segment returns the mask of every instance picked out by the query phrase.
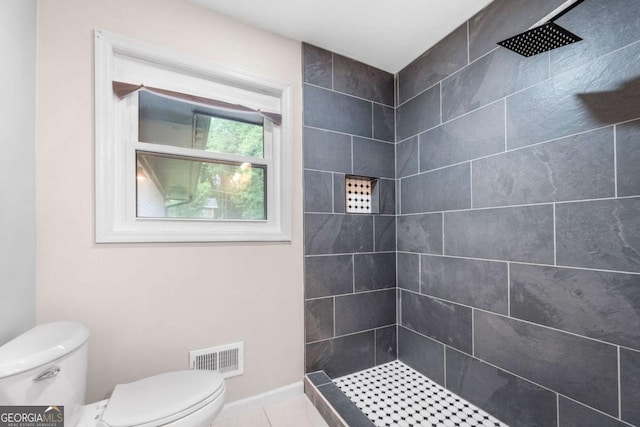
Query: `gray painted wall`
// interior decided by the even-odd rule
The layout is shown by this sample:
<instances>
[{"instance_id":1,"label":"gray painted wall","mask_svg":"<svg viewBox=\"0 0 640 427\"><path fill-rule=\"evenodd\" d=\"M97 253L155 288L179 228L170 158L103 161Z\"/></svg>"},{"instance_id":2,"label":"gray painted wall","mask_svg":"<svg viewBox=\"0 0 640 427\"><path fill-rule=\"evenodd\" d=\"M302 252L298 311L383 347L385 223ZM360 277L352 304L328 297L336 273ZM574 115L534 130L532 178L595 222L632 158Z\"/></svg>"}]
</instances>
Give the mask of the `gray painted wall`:
<instances>
[{"instance_id":1,"label":"gray painted wall","mask_svg":"<svg viewBox=\"0 0 640 427\"><path fill-rule=\"evenodd\" d=\"M584 38L583 42L526 59L494 44L525 29L564 1L497 0L396 75L396 103L390 103L378 92L380 71L305 45L305 206L307 370L325 369L330 376L343 375L396 357L511 425L568 426L607 426L640 425L640 209L640 8L636 0L588 0L557 22ZM344 173L358 173L354 167L370 161L381 177L391 161L395 161L396 210L377 217L344 215L340 183ZM372 138L395 142L395 157L354 159L354 141ZM379 326L396 314L395 349L376 360L376 336L394 328ZM376 137L376 108L389 116L395 106L395 136ZM392 290L389 270L396 268L397 307L359 292L383 293ZM379 254L377 233L395 234L396 248L387 243ZM355 286L364 275L368 284ZM388 258L395 251L395 266Z\"/></svg>"},{"instance_id":2,"label":"gray painted wall","mask_svg":"<svg viewBox=\"0 0 640 427\"><path fill-rule=\"evenodd\" d=\"M3 83L0 99L0 116L2 120L0 127L0 181L3 189L0 218L0 345L33 326L35 322L35 254L36 248L35 227L35 136L36 106L35 81L36 65L36 0L3 0L0 4L0 55L3 59L3 64L0 68L0 79Z\"/></svg>"}]
</instances>

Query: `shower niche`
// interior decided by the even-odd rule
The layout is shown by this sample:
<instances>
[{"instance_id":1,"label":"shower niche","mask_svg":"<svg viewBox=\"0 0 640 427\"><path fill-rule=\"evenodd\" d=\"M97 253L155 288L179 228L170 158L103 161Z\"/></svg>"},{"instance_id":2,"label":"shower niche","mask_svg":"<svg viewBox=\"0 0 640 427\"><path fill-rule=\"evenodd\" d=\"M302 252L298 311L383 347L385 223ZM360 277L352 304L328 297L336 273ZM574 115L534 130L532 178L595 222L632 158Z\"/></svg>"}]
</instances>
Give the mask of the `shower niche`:
<instances>
[{"instance_id":1,"label":"shower niche","mask_svg":"<svg viewBox=\"0 0 640 427\"><path fill-rule=\"evenodd\" d=\"M378 179L376 178L349 175L345 175L345 205L346 213L365 214L378 214L380 211L380 203Z\"/></svg>"}]
</instances>

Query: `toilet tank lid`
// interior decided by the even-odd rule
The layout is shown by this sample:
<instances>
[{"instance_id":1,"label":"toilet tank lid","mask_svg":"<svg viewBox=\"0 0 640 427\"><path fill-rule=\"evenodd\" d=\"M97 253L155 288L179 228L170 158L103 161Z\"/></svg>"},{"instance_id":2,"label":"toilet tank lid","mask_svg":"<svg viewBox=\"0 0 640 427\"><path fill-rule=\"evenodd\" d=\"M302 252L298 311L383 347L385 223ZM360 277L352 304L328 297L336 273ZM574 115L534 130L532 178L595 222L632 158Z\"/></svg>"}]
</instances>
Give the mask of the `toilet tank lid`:
<instances>
[{"instance_id":1,"label":"toilet tank lid","mask_svg":"<svg viewBox=\"0 0 640 427\"><path fill-rule=\"evenodd\" d=\"M61 321L39 325L26 332L0 347L0 378L18 374L41 366L66 355L83 345L88 339L90 335L89 329L79 323L68 321Z\"/></svg>"}]
</instances>

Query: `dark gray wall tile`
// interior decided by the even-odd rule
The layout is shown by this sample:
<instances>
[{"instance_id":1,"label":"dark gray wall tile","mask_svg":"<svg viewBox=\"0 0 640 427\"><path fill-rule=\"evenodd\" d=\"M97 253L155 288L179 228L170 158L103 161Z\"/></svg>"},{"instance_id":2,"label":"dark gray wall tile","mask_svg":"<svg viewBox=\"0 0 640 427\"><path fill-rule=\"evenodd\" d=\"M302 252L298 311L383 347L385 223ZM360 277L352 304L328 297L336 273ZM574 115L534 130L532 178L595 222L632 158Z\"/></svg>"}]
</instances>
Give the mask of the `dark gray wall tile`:
<instances>
[{"instance_id":1,"label":"dark gray wall tile","mask_svg":"<svg viewBox=\"0 0 640 427\"><path fill-rule=\"evenodd\" d=\"M345 213L345 201L346 197L345 182L345 174L333 173L333 195L334 199L333 209L334 213Z\"/></svg>"},{"instance_id":2,"label":"dark gray wall tile","mask_svg":"<svg viewBox=\"0 0 640 427\"><path fill-rule=\"evenodd\" d=\"M640 12L637 6L637 0L610 0L603 2L596 0L588 0L557 20L557 24L580 36L584 40L565 47L551 51L551 73L555 75L580 65L632 43L640 39Z\"/></svg>"},{"instance_id":3,"label":"dark gray wall tile","mask_svg":"<svg viewBox=\"0 0 640 427\"><path fill-rule=\"evenodd\" d=\"M379 193L379 214L393 215L396 213L395 204L395 181L387 179L378 179Z\"/></svg>"},{"instance_id":4,"label":"dark gray wall tile","mask_svg":"<svg viewBox=\"0 0 640 427\"><path fill-rule=\"evenodd\" d=\"M303 53L303 72L304 82L319 86L325 87L331 89L332 85L332 53L326 50L304 43L302 44Z\"/></svg>"},{"instance_id":5,"label":"dark gray wall tile","mask_svg":"<svg viewBox=\"0 0 640 427\"><path fill-rule=\"evenodd\" d=\"M617 174L617 183L618 197L640 195L640 120L630 122L616 126Z\"/></svg>"},{"instance_id":6,"label":"dark gray wall tile","mask_svg":"<svg viewBox=\"0 0 640 427\"><path fill-rule=\"evenodd\" d=\"M304 124L308 126L352 134L365 137L372 137L372 106L371 102L321 88L304 84Z\"/></svg>"},{"instance_id":7,"label":"dark gray wall tile","mask_svg":"<svg viewBox=\"0 0 640 427\"><path fill-rule=\"evenodd\" d=\"M629 271L640 272L640 198L596 201L560 204L556 206L556 217L557 261L558 265L605 269L619 271Z\"/></svg>"},{"instance_id":8,"label":"dark gray wall tile","mask_svg":"<svg viewBox=\"0 0 640 427\"><path fill-rule=\"evenodd\" d=\"M510 149L569 135L640 117L640 103L636 102L640 94L640 72L634 65L640 61L640 44L635 44L603 57L516 94L507 99L507 142Z\"/></svg>"},{"instance_id":9,"label":"dark gray wall tile","mask_svg":"<svg viewBox=\"0 0 640 427\"><path fill-rule=\"evenodd\" d=\"M373 427L374 425L354 403L333 383L320 386L318 390L326 399L347 424L350 427Z\"/></svg>"},{"instance_id":10,"label":"dark gray wall tile","mask_svg":"<svg viewBox=\"0 0 640 427\"><path fill-rule=\"evenodd\" d=\"M425 296L406 291L401 291L401 325L424 335L468 353L472 352L472 312L470 308L441 301Z\"/></svg>"},{"instance_id":11,"label":"dark gray wall tile","mask_svg":"<svg viewBox=\"0 0 640 427\"><path fill-rule=\"evenodd\" d=\"M352 255L341 255L337 256L305 257L305 298L314 298L349 293L353 292L353 259Z\"/></svg>"},{"instance_id":12,"label":"dark gray wall tile","mask_svg":"<svg viewBox=\"0 0 640 427\"><path fill-rule=\"evenodd\" d=\"M373 252L373 216L365 215L314 214L305 214L305 254L321 254L363 252Z\"/></svg>"},{"instance_id":13,"label":"dark gray wall tile","mask_svg":"<svg viewBox=\"0 0 640 427\"><path fill-rule=\"evenodd\" d=\"M374 218L375 240L375 246L374 250L377 252L394 251L396 250L396 237L395 216L382 216L376 215Z\"/></svg>"},{"instance_id":14,"label":"dark gray wall tile","mask_svg":"<svg viewBox=\"0 0 640 427\"><path fill-rule=\"evenodd\" d=\"M336 335L343 335L394 324L396 320L395 305L396 294L395 289L388 290L355 294L335 297L335 329Z\"/></svg>"},{"instance_id":15,"label":"dark gray wall tile","mask_svg":"<svg viewBox=\"0 0 640 427\"><path fill-rule=\"evenodd\" d=\"M556 395L552 392L495 367L450 348L446 348L446 354L447 388L461 397L491 414L502 421L513 427L522 426L532 426L547 427L556 425Z\"/></svg>"},{"instance_id":16,"label":"dark gray wall tile","mask_svg":"<svg viewBox=\"0 0 640 427\"><path fill-rule=\"evenodd\" d=\"M342 422L337 414L330 406L320 395L319 391L306 379L304 382L304 388L305 394L313 404L329 427L345 427L344 423Z\"/></svg>"},{"instance_id":17,"label":"dark gray wall tile","mask_svg":"<svg viewBox=\"0 0 640 427\"><path fill-rule=\"evenodd\" d=\"M397 253L397 286L401 288L411 290L415 292L420 292L420 254L401 253Z\"/></svg>"},{"instance_id":18,"label":"dark gray wall tile","mask_svg":"<svg viewBox=\"0 0 640 427\"><path fill-rule=\"evenodd\" d=\"M397 219L397 249L400 251L436 254L442 254L442 214L437 213L433 214L399 216Z\"/></svg>"},{"instance_id":19,"label":"dark gray wall tile","mask_svg":"<svg viewBox=\"0 0 640 427\"><path fill-rule=\"evenodd\" d=\"M543 386L553 389L567 396L610 414L617 414L618 409L617 388L617 347L512 319L479 311L474 311L474 355L479 358Z\"/></svg>"},{"instance_id":20,"label":"dark gray wall tile","mask_svg":"<svg viewBox=\"0 0 640 427\"><path fill-rule=\"evenodd\" d=\"M444 78L466 65L468 61L467 40L467 27L466 22L459 27L423 54L398 73L399 87L399 102L402 103L426 89L432 86Z\"/></svg>"},{"instance_id":21,"label":"dark gray wall tile","mask_svg":"<svg viewBox=\"0 0 640 427\"><path fill-rule=\"evenodd\" d=\"M427 255L421 255L421 293L458 303L504 314L508 314L508 271L507 262L483 261Z\"/></svg>"},{"instance_id":22,"label":"dark gray wall tile","mask_svg":"<svg viewBox=\"0 0 640 427\"><path fill-rule=\"evenodd\" d=\"M492 102L549 78L548 53L526 58L505 49L498 49L479 59L446 79L442 83L442 118L445 122L463 114L484 106Z\"/></svg>"},{"instance_id":23,"label":"dark gray wall tile","mask_svg":"<svg viewBox=\"0 0 640 427\"><path fill-rule=\"evenodd\" d=\"M332 212L333 206L333 194L332 189L333 183L332 174L323 172L304 170L304 202L305 212Z\"/></svg>"},{"instance_id":24,"label":"dark gray wall tile","mask_svg":"<svg viewBox=\"0 0 640 427\"><path fill-rule=\"evenodd\" d=\"M577 426L584 427L623 427L628 425L617 420L562 396L559 396L558 417L559 423L559 427L573 427Z\"/></svg>"},{"instance_id":25,"label":"dark gray wall tile","mask_svg":"<svg viewBox=\"0 0 640 427\"><path fill-rule=\"evenodd\" d=\"M465 163L408 177L401 180L401 192L403 196L401 202L401 212L404 214L463 209L471 208L471 190L470 163Z\"/></svg>"},{"instance_id":26,"label":"dark gray wall tile","mask_svg":"<svg viewBox=\"0 0 640 427\"><path fill-rule=\"evenodd\" d=\"M377 104L373 104L373 125L374 123L373 136L376 139L391 142L395 142L395 110L394 108Z\"/></svg>"},{"instance_id":27,"label":"dark gray wall tile","mask_svg":"<svg viewBox=\"0 0 640 427\"><path fill-rule=\"evenodd\" d=\"M535 23L560 6L566 0L537 0L533 2L529 0L495 0L477 14L469 21L470 57L471 62L497 47L496 43L525 31Z\"/></svg>"},{"instance_id":28,"label":"dark gray wall tile","mask_svg":"<svg viewBox=\"0 0 640 427\"><path fill-rule=\"evenodd\" d=\"M397 177L399 178L418 173L419 171L419 165L418 136L415 136L400 143L396 144L396 169Z\"/></svg>"},{"instance_id":29,"label":"dark gray wall tile","mask_svg":"<svg viewBox=\"0 0 640 427\"><path fill-rule=\"evenodd\" d=\"M622 348L620 350L620 374L621 412L621 418L626 421L640 426L640 405L637 404L640 402L640 352L630 350Z\"/></svg>"},{"instance_id":30,"label":"dark gray wall tile","mask_svg":"<svg viewBox=\"0 0 640 427\"><path fill-rule=\"evenodd\" d=\"M492 154L498 153L505 150L505 102L502 100L492 104L430 130L420 135L420 171L425 171L438 168Z\"/></svg>"},{"instance_id":31,"label":"dark gray wall tile","mask_svg":"<svg viewBox=\"0 0 640 427\"><path fill-rule=\"evenodd\" d=\"M340 55L334 54L334 90L391 106L394 106L394 76L389 73L358 61Z\"/></svg>"},{"instance_id":32,"label":"dark gray wall tile","mask_svg":"<svg viewBox=\"0 0 640 427\"><path fill-rule=\"evenodd\" d=\"M374 331L369 331L309 344L305 346L306 367L305 372L311 372L322 370L332 378L343 376L362 370L367 369L374 366L374 354L375 350L374 335Z\"/></svg>"},{"instance_id":33,"label":"dark gray wall tile","mask_svg":"<svg viewBox=\"0 0 640 427\"><path fill-rule=\"evenodd\" d=\"M406 328L398 326L398 359L408 365L435 382L444 386L444 345L428 338L422 336Z\"/></svg>"},{"instance_id":34,"label":"dark gray wall tile","mask_svg":"<svg viewBox=\"0 0 640 427\"><path fill-rule=\"evenodd\" d=\"M376 365L378 365L391 362L397 359L397 346L396 325L386 327L375 330L376 342Z\"/></svg>"},{"instance_id":35,"label":"dark gray wall tile","mask_svg":"<svg viewBox=\"0 0 640 427\"><path fill-rule=\"evenodd\" d=\"M324 371L316 371L318 372L313 372L306 375L306 378L313 384L317 386L325 384L332 382L330 378L328 377Z\"/></svg>"},{"instance_id":36,"label":"dark gray wall tile","mask_svg":"<svg viewBox=\"0 0 640 427\"><path fill-rule=\"evenodd\" d=\"M314 169L346 173L351 173L352 162L351 157L351 137L343 134L305 127L304 130L304 167L308 169Z\"/></svg>"},{"instance_id":37,"label":"dark gray wall tile","mask_svg":"<svg viewBox=\"0 0 640 427\"><path fill-rule=\"evenodd\" d=\"M377 254L358 254L354 255L354 262L355 292L391 288L396 286L396 264L395 253L379 253Z\"/></svg>"},{"instance_id":38,"label":"dark gray wall tile","mask_svg":"<svg viewBox=\"0 0 640 427\"><path fill-rule=\"evenodd\" d=\"M612 127L598 130L482 159L473 162L473 207L484 207L525 204L555 201L578 200L602 198L615 196L614 149L613 132Z\"/></svg>"},{"instance_id":39,"label":"dark gray wall tile","mask_svg":"<svg viewBox=\"0 0 640 427\"><path fill-rule=\"evenodd\" d=\"M553 207L547 205L454 212L444 213L444 245L445 255L450 255L480 258L530 262L548 264L553 264L554 259L553 230Z\"/></svg>"},{"instance_id":40,"label":"dark gray wall tile","mask_svg":"<svg viewBox=\"0 0 640 427\"><path fill-rule=\"evenodd\" d=\"M640 349L640 275L636 275L564 268L511 264L510 274L511 284L511 316L604 341Z\"/></svg>"},{"instance_id":41,"label":"dark gray wall tile","mask_svg":"<svg viewBox=\"0 0 640 427\"><path fill-rule=\"evenodd\" d=\"M333 320L334 316L333 305L333 298L329 297L330 298L325 298L307 301L305 303L305 342L311 342L325 339L333 337Z\"/></svg>"},{"instance_id":42,"label":"dark gray wall tile","mask_svg":"<svg viewBox=\"0 0 640 427\"><path fill-rule=\"evenodd\" d=\"M353 173L357 175L380 178L381 177L394 179L395 175L395 170L394 157L395 149L394 144L369 139L353 137Z\"/></svg>"},{"instance_id":43,"label":"dark gray wall tile","mask_svg":"<svg viewBox=\"0 0 640 427\"><path fill-rule=\"evenodd\" d=\"M396 137L397 141L401 141L410 137L418 134L441 123L440 108L440 85L437 85L424 92L407 102L403 104L396 109Z\"/></svg>"}]
</instances>

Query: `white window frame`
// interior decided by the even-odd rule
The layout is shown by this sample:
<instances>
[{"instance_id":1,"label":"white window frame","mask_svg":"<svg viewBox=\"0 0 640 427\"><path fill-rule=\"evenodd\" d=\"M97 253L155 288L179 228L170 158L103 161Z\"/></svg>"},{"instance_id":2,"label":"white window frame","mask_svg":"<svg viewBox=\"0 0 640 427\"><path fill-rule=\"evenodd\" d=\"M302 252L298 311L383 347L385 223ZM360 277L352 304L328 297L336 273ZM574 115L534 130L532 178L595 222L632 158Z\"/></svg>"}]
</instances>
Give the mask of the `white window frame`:
<instances>
[{"instance_id":1,"label":"white window frame","mask_svg":"<svg viewBox=\"0 0 640 427\"><path fill-rule=\"evenodd\" d=\"M148 242L217 242L240 241L291 241L292 199L292 138L291 125L292 109L290 84L254 75L119 35L96 29L94 38L95 44L95 238L97 243ZM282 123L278 127L265 119L265 157L256 161L267 166L266 201L267 219L263 221L168 218L136 218L136 171L135 150L153 145L151 151L172 154L172 147L137 142L137 95L131 95L121 100L113 93L112 81L123 81L171 90L242 105L262 111L282 114ZM233 160L230 155L216 155L215 158ZM206 158L209 154L199 153L199 157Z\"/></svg>"}]
</instances>

